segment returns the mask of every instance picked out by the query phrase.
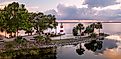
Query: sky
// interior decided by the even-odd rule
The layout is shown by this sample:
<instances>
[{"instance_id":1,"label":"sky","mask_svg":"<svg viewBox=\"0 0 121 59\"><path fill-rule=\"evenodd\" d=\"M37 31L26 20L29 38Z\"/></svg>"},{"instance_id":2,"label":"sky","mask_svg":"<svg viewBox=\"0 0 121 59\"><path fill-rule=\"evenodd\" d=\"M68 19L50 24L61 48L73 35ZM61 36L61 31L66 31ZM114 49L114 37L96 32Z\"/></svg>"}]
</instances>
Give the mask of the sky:
<instances>
[{"instance_id":1,"label":"sky","mask_svg":"<svg viewBox=\"0 0 121 59\"><path fill-rule=\"evenodd\" d=\"M66 19L64 20L78 19L76 20L80 19L84 19L91 20L89 19L93 20L91 19L102 20L121 20L121 0L0 0L0 8L2 8L6 5L13 2L19 2L21 4L25 4L26 8L30 11L28 12L42 12L46 14L51 14L55 15L57 19L64 19L62 20Z\"/></svg>"}]
</instances>

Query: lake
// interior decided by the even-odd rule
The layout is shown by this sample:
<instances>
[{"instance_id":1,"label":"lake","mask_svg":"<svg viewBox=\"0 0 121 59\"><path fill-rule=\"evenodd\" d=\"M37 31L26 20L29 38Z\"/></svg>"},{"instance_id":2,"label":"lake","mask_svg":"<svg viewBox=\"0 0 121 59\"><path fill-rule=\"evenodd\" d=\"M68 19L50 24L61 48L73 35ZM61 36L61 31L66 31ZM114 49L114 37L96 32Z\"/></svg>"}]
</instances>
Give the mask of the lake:
<instances>
[{"instance_id":1,"label":"lake","mask_svg":"<svg viewBox=\"0 0 121 59\"><path fill-rule=\"evenodd\" d=\"M118 45L118 42L110 40L105 40L101 41L96 41L95 43L95 41L87 43L81 43L75 46L73 45L66 46L58 47L57 52L57 59L108 59L115 58L116 59L121 56L121 54L119 53L121 50L119 47L121 45ZM115 57L110 57L113 56Z\"/></svg>"},{"instance_id":2,"label":"lake","mask_svg":"<svg viewBox=\"0 0 121 59\"><path fill-rule=\"evenodd\" d=\"M37 53L37 56L36 54L34 55L31 54L27 55L23 56L25 55L19 55L14 59L121 59L121 52L120 54L121 50L121 43L119 42L118 42L111 40L93 40L93 41L82 43L75 45L57 46L59 47L55 48L51 48L48 50L49 49L44 49L43 51L43 49Z\"/></svg>"},{"instance_id":3,"label":"lake","mask_svg":"<svg viewBox=\"0 0 121 59\"><path fill-rule=\"evenodd\" d=\"M102 43L103 41L102 46L103 47L99 49L99 50L94 47L95 46L90 46L94 48L90 49L87 49L84 45L87 43L81 43L76 46L73 45L67 46L58 47L57 50L57 59L121 59L121 53L118 52L121 52L121 43L119 42L118 42L111 40L103 40ZM115 34L119 33L117 34L121 33L121 23L103 23L102 26L103 24L103 29L100 31L102 32L110 34ZM69 34L73 32L72 31L73 27L77 25L79 23L63 23L64 28L65 32L65 33ZM81 44L82 48L81 46L82 52L84 48L84 52L80 55L76 52L76 49L81 48L79 47ZM88 23L84 23L83 22L84 26L88 26L90 24ZM93 49L96 49L94 52ZM97 31L96 29L95 31Z\"/></svg>"}]
</instances>

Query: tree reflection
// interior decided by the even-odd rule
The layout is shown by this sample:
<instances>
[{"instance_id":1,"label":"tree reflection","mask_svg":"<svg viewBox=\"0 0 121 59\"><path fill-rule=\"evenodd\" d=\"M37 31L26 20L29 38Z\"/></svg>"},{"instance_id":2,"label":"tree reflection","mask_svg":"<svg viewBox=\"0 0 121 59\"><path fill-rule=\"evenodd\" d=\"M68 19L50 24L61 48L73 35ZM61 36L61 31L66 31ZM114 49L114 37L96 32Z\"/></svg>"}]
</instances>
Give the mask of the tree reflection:
<instances>
[{"instance_id":1,"label":"tree reflection","mask_svg":"<svg viewBox=\"0 0 121 59\"><path fill-rule=\"evenodd\" d=\"M80 48L76 49L76 51L78 54L79 55L85 54L84 53L85 50L81 47L81 45L80 43Z\"/></svg>"},{"instance_id":2,"label":"tree reflection","mask_svg":"<svg viewBox=\"0 0 121 59\"><path fill-rule=\"evenodd\" d=\"M85 48L94 52L98 50L101 50L102 46L102 43L104 42L100 41L93 40L89 43L85 43L85 45L83 46L87 47Z\"/></svg>"}]
</instances>

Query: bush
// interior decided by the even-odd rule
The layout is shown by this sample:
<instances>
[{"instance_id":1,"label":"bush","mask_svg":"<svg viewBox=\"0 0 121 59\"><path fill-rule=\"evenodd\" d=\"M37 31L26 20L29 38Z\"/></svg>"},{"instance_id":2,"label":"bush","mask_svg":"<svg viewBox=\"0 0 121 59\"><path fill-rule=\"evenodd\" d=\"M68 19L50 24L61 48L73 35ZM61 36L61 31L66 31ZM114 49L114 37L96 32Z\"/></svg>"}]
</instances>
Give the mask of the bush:
<instances>
[{"instance_id":1,"label":"bush","mask_svg":"<svg viewBox=\"0 0 121 59\"><path fill-rule=\"evenodd\" d=\"M22 36L20 36L16 38L15 41L15 42L19 43L19 44L27 42L26 41L26 39L21 37Z\"/></svg>"},{"instance_id":2,"label":"bush","mask_svg":"<svg viewBox=\"0 0 121 59\"><path fill-rule=\"evenodd\" d=\"M101 33L98 34L101 36L109 36L109 34Z\"/></svg>"},{"instance_id":3,"label":"bush","mask_svg":"<svg viewBox=\"0 0 121 59\"><path fill-rule=\"evenodd\" d=\"M46 37L42 36L38 36L34 37L37 42L46 43L50 43L51 40L49 36L44 36Z\"/></svg>"},{"instance_id":4,"label":"bush","mask_svg":"<svg viewBox=\"0 0 121 59\"><path fill-rule=\"evenodd\" d=\"M38 41L45 41L46 39L46 37L40 35L40 36L33 37Z\"/></svg>"},{"instance_id":5,"label":"bush","mask_svg":"<svg viewBox=\"0 0 121 59\"><path fill-rule=\"evenodd\" d=\"M92 38L94 38L98 35L95 33L91 33L90 36Z\"/></svg>"}]
</instances>

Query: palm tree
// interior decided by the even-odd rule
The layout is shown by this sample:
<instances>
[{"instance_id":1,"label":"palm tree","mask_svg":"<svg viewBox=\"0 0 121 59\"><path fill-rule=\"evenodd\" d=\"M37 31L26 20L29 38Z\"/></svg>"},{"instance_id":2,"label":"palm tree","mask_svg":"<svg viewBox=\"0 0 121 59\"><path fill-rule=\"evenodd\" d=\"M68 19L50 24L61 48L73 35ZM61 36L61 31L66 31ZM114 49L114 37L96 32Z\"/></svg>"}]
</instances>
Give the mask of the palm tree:
<instances>
[{"instance_id":1,"label":"palm tree","mask_svg":"<svg viewBox=\"0 0 121 59\"><path fill-rule=\"evenodd\" d=\"M73 29L73 35L76 36L77 36L78 32L78 30L75 26Z\"/></svg>"},{"instance_id":2,"label":"palm tree","mask_svg":"<svg viewBox=\"0 0 121 59\"><path fill-rule=\"evenodd\" d=\"M95 23L94 23L90 25L86 27L86 28L84 32L85 34L86 32L89 36L89 34L94 32Z\"/></svg>"},{"instance_id":3,"label":"palm tree","mask_svg":"<svg viewBox=\"0 0 121 59\"><path fill-rule=\"evenodd\" d=\"M102 23L101 22L97 22L95 25L95 28L98 29L99 29L99 36L100 34L100 29L102 29Z\"/></svg>"},{"instance_id":4,"label":"palm tree","mask_svg":"<svg viewBox=\"0 0 121 59\"><path fill-rule=\"evenodd\" d=\"M95 25L97 24L93 23L89 25L91 28L95 28Z\"/></svg>"},{"instance_id":5,"label":"palm tree","mask_svg":"<svg viewBox=\"0 0 121 59\"><path fill-rule=\"evenodd\" d=\"M76 27L80 32L80 36L81 34L81 33L84 28L83 24L79 23Z\"/></svg>"}]
</instances>

